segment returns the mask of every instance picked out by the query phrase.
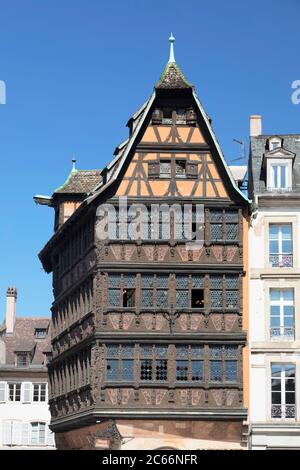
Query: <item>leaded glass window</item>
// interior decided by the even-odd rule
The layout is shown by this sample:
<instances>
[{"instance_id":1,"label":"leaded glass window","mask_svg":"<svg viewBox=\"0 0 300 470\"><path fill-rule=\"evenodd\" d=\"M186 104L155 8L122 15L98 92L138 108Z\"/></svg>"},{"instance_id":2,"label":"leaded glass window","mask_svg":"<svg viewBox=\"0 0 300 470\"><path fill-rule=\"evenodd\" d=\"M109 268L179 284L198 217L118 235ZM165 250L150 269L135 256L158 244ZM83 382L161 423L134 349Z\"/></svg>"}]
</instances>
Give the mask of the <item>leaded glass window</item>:
<instances>
[{"instance_id":1,"label":"leaded glass window","mask_svg":"<svg viewBox=\"0 0 300 470\"><path fill-rule=\"evenodd\" d=\"M158 382L163 381L167 381L168 377L168 345L161 345L157 346L153 345L140 345L140 377L141 381L154 381Z\"/></svg>"},{"instance_id":2,"label":"leaded glass window","mask_svg":"<svg viewBox=\"0 0 300 470\"><path fill-rule=\"evenodd\" d=\"M237 353L238 351L237 346L210 346L210 381L213 383L219 383L223 382L228 383L236 383L238 379Z\"/></svg>"},{"instance_id":3,"label":"leaded glass window","mask_svg":"<svg viewBox=\"0 0 300 470\"><path fill-rule=\"evenodd\" d=\"M237 241L239 237L238 220L238 210L218 210L212 209L210 212L210 225L211 241Z\"/></svg>"},{"instance_id":4,"label":"leaded glass window","mask_svg":"<svg viewBox=\"0 0 300 470\"><path fill-rule=\"evenodd\" d=\"M151 359L141 359L140 363L140 367L141 371L140 377L142 381L151 381L153 380L152 361Z\"/></svg>"},{"instance_id":5,"label":"leaded glass window","mask_svg":"<svg viewBox=\"0 0 300 470\"><path fill-rule=\"evenodd\" d=\"M123 279L123 283L125 287L129 288L133 288L135 287L135 283L136 275L134 274L124 274Z\"/></svg>"},{"instance_id":6,"label":"leaded glass window","mask_svg":"<svg viewBox=\"0 0 300 470\"><path fill-rule=\"evenodd\" d=\"M211 307L214 308L221 308L222 306L222 291L220 290L215 290L211 291Z\"/></svg>"},{"instance_id":7,"label":"leaded glass window","mask_svg":"<svg viewBox=\"0 0 300 470\"><path fill-rule=\"evenodd\" d=\"M227 275L225 276L210 276L210 298L211 308L213 309L218 308L237 309L239 306L239 275ZM226 295L224 300L223 295Z\"/></svg>"},{"instance_id":8,"label":"leaded glass window","mask_svg":"<svg viewBox=\"0 0 300 470\"><path fill-rule=\"evenodd\" d=\"M131 308L135 307L135 289L136 275L130 273L122 275L118 273L109 273L108 278L108 305L111 307L127 307Z\"/></svg>"},{"instance_id":9,"label":"leaded glass window","mask_svg":"<svg viewBox=\"0 0 300 470\"><path fill-rule=\"evenodd\" d=\"M226 292L226 307L229 308L237 308L238 306L238 291L234 291L228 290Z\"/></svg>"},{"instance_id":10,"label":"leaded glass window","mask_svg":"<svg viewBox=\"0 0 300 470\"><path fill-rule=\"evenodd\" d=\"M204 382L204 354L203 346L176 345L176 381L193 381Z\"/></svg>"},{"instance_id":11,"label":"leaded glass window","mask_svg":"<svg viewBox=\"0 0 300 470\"><path fill-rule=\"evenodd\" d=\"M110 272L108 280L109 278L108 297L108 302L109 306L114 306L119 307L120 305L121 282L121 275L119 274L111 273Z\"/></svg>"},{"instance_id":12,"label":"leaded glass window","mask_svg":"<svg viewBox=\"0 0 300 470\"><path fill-rule=\"evenodd\" d=\"M186 274L176 276L176 308L195 308L200 309L204 308L204 277L201 275L194 275L190 276Z\"/></svg>"},{"instance_id":13,"label":"leaded glass window","mask_svg":"<svg viewBox=\"0 0 300 470\"><path fill-rule=\"evenodd\" d=\"M141 306L144 307L152 307L153 305L153 280L154 278L152 274L142 274L141 277Z\"/></svg>"},{"instance_id":14,"label":"leaded glass window","mask_svg":"<svg viewBox=\"0 0 300 470\"><path fill-rule=\"evenodd\" d=\"M179 381L188 381L188 377L189 361L187 360L177 360L176 363L176 380Z\"/></svg>"},{"instance_id":15,"label":"leaded glass window","mask_svg":"<svg viewBox=\"0 0 300 470\"><path fill-rule=\"evenodd\" d=\"M168 293L169 275L167 274L157 274L156 277L156 305L157 307L166 308L168 307Z\"/></svg>"},{"instance_id":16,"label":"leaded glass window","mask_svg":"<svg viewBox=\"0 0 300 470\"><path fill-rule=\"evenodd\" d=\"M188 308L189 306L189 292L188 288L189 284L189 279L188 275L177 275L176 278L176 304L177 308Z\"/></svg>"},{"instance_id":17,"label":"leaded glass window","mask_svg":"<svg viewBox=\"0 0 300 470\"><path fill-rule=\"evenodd\" d=\"M192 287L195 288L203 288L204 286L204 277L200 275L196 275L192 276Z\"/></svg>"},{"instance_id":18,"label":"leaded glass window","mask_svg":"<svg viewBox=\"0 0 300 470\"><path fill-rule=\"evenodd\" d=\"M106 363L106 381L132 381L134 377L134 345L128 344L108 344L106 347L107 356Z\"/></svg>"},{"instance_id":19,"label":"leaded glass window","mask_svg":"<svg viewBox=\"0 0 300 470\"><path fill-rule=\"evenodd\" d=\"M159 381L166 381L167 379L167 365L168 361L165 359L157 359L156 362L156 380Z\"/></svg>"}]
</instances>

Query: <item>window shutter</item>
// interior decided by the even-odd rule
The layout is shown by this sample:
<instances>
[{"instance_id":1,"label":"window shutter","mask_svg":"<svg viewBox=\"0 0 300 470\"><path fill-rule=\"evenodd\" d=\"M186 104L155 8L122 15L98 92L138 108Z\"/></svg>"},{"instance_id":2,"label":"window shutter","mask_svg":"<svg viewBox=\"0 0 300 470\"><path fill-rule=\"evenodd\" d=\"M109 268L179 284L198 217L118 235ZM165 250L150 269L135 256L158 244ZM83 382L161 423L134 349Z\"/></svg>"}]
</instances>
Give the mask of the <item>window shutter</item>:
<instances>
[{"instance_id":1,"label":"window shutter","mask_svg":"<svg viewBox=\"0 0 300 470\"><path fill-rule=\"evenodd\" d=\"M28 445L29 443L30 428L30 424L28 423L22 423L22 444L24 445Z\"/></svg>"},{"instance_id":2,"label":"window shutter","mask_svg":"<svg viewBox=\"0 0 300 470\"><path fill-rule=\"evenodd\" d=\"M50 429L48 425L46 425L47 431L47 445L55 446L53 445L55 445L54 434Z\"/></svg>"},{"instance_id":3,"label":"window shutter","mask_svg":"<svg viewBox=\"0 0 300 470\"><path fill-rule=\"evenodd\" d=\"M15 420L13 421L12 440L12 444L15 445L21 445L22 441L22 422L20 421Z\"/></svg>"},{"instance_id":4,"label":"window shutter","mask_svg":"<svg viewBox=\"0 0 300 470\"><path fill-rule=\"evenodd\" d=\"M9 420L5 420L4 422L3 420L3 437L2 441L3 445L11 445L12 443L12 427L13 421Z\"/></svg>"},{"instance_id":5,"label":"window shutter","mask_svg":"<svg viewBox=\"0 0 300 470\"><path fill-rule=\"evenodd\" d=\"M26 403L30 403L32 400L32 384L29 382L23 382L22 387L22 402Z\"/></svg>"},{"instance_id":6,"label":"window shutter","mask_svg":"<svg viewBox=\"0 0 300 470\"><path fill-rule=\"evenodd\" d=\"M5 402L6 400L6 382L0 382L0 402Z\"/></svg>"},{"instance_id":7,"label":"window shutter","mask_svg":"<svg viewBox=\"0 0 300 470\"><path fill-rule=\"evenodd\" d=\"M148 163L148 177L154 178L158 178L159 176L159 161L153 161Z\"/></svg>"},{"instance_id":8,"label":"window shutter","mask_svg":"<svg viewBox=\"0 0 300 470\"><path fill-rule=\"evenodd\" d=\"M188 161L187 160L186 167L186 176L190 178L195 178L195 180L198 176L198 162Z\"/></svg>"}]
</instances>

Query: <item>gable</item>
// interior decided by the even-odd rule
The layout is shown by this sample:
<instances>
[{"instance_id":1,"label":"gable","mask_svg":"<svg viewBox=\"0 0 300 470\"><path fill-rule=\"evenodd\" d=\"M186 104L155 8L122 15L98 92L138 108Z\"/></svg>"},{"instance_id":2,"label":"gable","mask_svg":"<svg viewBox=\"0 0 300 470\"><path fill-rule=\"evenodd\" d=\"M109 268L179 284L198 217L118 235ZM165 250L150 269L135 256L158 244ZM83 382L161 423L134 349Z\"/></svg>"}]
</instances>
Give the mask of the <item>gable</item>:
<instances>
[{"instance_id":1,"label":"gable","mask_svg":"<svg viewBox=\"0 0 300 470\"><path fill-rule=\"evenodd\" d=\"M200 152L193 151L179 152L141 152L135 153L127 168L116 192L116 196L139 197L167 197L226 198L228 195L217 168L210 153L206 151ZM161 162L169 162L172 169L177 161L185 162L185 165L191 163L195 169L195 175L191 178L177 178L172 175L167 179L163 179L158 176L153 178L149 173L150 166L154 164L159 166Z\"/></svg>"},{"instance_id":2,"label":"gable","mask_svg":"<svg viewBox=\"0 0 300 470\"><path fill-rule=\"evenodd\" d=\"M227 199L243 205L250 203L247 198L236 185L224 158L220 147L212 129L210 121L193 89L190 89L183 95L176 91L169 92L164 96L160 90L155 90L143 110L121 156L112 164L108 166L107 180L87 198L88 205L100 195L106 199L105 194L109 187L109 197L118 196L141 197L175 197L214 198ZM158 162L162 158L168 158L172 160L178 158L188 161L192 159L198 160L197 173L196 178L178 180L173 178L169 181L158 178L149 177L149 164L151 160ZM193 109L196 116L195 121L190 125L187 119L185 124L178 123L174 124L174 118L166 120L157 125L153 117L157 107L168 102L175 108L183 103Z\"/></svg>"}]
</instances>

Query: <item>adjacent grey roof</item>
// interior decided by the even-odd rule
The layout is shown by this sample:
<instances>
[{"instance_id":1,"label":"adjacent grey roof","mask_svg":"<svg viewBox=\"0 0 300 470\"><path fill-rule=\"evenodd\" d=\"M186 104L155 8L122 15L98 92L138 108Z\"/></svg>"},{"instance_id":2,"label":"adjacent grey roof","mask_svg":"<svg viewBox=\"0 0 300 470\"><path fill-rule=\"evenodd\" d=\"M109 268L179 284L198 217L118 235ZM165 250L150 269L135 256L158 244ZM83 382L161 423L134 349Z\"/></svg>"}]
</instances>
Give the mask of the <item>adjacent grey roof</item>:
<instances>
[{"instance_id":1,"label":"adjacent grey roof","mask_svg":"<svg viewBox=\"0 0 300 470\"><path fill-rule=\"evenodd\" d=\"M69 175L67 179L63 185L54 191L56 193L60 193L71 194L69 193L85 194L93 190L93 188L101 182L102 178L101 173L101 169L97 170L72 170Z\"/></svg>"},{"instance_id":2,"label":"adjacent grey roof","mask_svg":"<svg viewBox=\"0 0 300 470\"><path fill-rule=\"evenodd\" d=\"M13 334L9 335L3 335L2 338L5 344L6 356L5 365L15 365L15 354L18 352L31 352L31 365L35 365L44 366L46 362L44 352L51 352L50 330L49 326L51 322L49 318L36 317L38 318L30 317L16 318ZM40 329L44 327L47 331L45 339L36 339L35 334L35 329Z\"/></svg>"},{"instance_id":3,"label":"adjacent grey roof","mask_svg":"<svg viewBox=\"0 0 300 470\"><path fill-rule=\"evenodd\" d=\"M278 137L283 139L282 148L287 150L295 154L295 158L293 168L293 193L300 193L300 134L278 134L274 135L263 135L252 137L250 137L250 148L249 171L249 181L250 197L266 192L266 177L264 169L262 167L264 154L268 151L268 140L273 137Z\"/></svg>"}]
</instances>

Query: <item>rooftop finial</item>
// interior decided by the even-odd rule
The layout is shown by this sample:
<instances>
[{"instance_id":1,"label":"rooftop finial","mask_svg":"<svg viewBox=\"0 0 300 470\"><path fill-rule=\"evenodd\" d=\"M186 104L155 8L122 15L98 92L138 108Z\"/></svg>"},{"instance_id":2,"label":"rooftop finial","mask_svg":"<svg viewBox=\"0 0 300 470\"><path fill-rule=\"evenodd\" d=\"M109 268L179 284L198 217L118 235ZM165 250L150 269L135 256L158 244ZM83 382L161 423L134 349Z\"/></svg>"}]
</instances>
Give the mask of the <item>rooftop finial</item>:
<instances>
[{"instance_id":1,"label":"rooftop finial","mask_svg":"<svg viewBox=\"0 0 300 470\"><path fill-rule=\"evenodd\" d=\"M170 46L170 50L169 63L175 63L174 48L175 36L174 38L173 33L171 33L171 36L169 38Z\"/></svg>"},{"instance_id":2,"label":"rooftop finial","mask_svg":"<svg viewBox=\"0 0 300 470\"><path fill-rule=\"evenodd\" d=\"M76 171L76 163L77 161L74 157L72 160L72 171Z\"/></svg>"}]
</instances>

